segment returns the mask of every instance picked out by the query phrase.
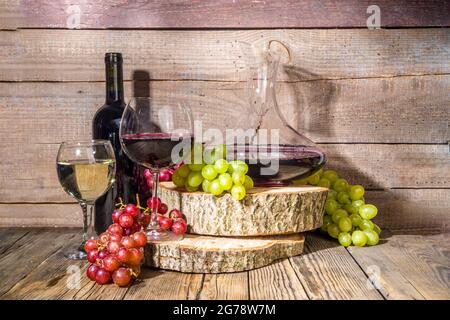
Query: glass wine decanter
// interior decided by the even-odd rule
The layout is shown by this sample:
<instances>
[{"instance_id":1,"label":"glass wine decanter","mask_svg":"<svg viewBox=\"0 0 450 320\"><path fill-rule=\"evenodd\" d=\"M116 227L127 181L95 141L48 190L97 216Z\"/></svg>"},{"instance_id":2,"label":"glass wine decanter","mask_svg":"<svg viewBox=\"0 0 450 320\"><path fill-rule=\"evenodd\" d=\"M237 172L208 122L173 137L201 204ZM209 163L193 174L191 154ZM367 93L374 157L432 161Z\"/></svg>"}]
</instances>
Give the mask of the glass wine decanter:
<instances>
[{"instance_id":1,"label":"glass wine decanter","mask_svg":"<svg viewBox=\"0 0 450 320\"><path fill-rule=\"evenodd\" d=\"M246 129L247 134L243 137L227 141L227 158L243 160L249 165L249 174L254 180L257 185L286 185L294 180L306 178L318 170L325 164L326 158L324 153L314 143L299 132L286 118L290 116L284 113L277 101L277 94L279 90L277 84L277 75L283 54L283 49L290 57L290 51L285 45L277 41L270 41L262 50L255 45L243 42L239 43L246 67L246 84L245 88L246 106L246 116L236 120L237 126ZM251 136L247 132L252 132Z\"/></svg>"}]
</instances>

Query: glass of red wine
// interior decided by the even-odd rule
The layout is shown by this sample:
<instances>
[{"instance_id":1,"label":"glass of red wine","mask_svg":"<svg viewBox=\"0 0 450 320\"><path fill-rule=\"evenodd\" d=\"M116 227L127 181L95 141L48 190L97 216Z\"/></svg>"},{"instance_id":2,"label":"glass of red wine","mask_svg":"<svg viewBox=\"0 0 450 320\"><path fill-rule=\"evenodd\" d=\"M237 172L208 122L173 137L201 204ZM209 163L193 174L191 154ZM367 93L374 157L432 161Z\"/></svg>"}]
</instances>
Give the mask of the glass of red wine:
<instances>
[{"instance_id":1,"label":"glass of red wine","mask_svg":"<svg viewBox=\"0 0 450 320\"><path fill-rule=\"evenodd\" d=\"M181 162L185 154L191 150L193 139L193 123L190 110L185 105L166 99L159 100L146 97L134 97L127 105L121 119L119 135L122 148L131 160L149 169L152 174L153 187L152 192L152 197L149 202L151 206L151 220L146 233L149 241L158 241L178 240L183 237L169 231L161 229L157 220L157 211L159 206L158 191L159 174L161 170L170 168Z\"/></svg>"}]
</instances>

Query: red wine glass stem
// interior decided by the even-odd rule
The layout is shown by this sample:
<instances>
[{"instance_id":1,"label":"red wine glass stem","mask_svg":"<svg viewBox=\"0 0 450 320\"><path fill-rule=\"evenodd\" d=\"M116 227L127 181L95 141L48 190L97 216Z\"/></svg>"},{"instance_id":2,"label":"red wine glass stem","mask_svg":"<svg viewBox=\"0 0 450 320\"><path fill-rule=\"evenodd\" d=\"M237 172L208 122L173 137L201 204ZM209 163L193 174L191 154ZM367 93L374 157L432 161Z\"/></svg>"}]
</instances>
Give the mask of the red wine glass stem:
<instances>
[{"instance_id":1,"label":"red wine glass stem","mask_svg":"<svg viewBox=\"0 0 450 320\"><path fill-rule=\"evenodd\" d=\"M153 183L152 190L152 197L154 198L152 202L151 225L152 229L158 229L159 225L157 221L158 201L157 202L158 194L159 173L159 170L152 172L152 185Z\"/></svg>"}]
</instances>

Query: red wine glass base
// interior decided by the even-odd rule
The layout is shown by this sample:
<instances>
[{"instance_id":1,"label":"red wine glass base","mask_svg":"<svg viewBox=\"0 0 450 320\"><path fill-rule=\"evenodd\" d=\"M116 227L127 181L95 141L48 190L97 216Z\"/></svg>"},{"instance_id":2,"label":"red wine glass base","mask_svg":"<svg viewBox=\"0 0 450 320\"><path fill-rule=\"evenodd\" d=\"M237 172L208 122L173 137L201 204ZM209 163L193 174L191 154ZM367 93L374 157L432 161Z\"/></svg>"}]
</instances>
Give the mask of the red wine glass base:
<instances>
[{"instance_id":1,"label":"red wine glass base","mask_svg":"<svg viewBox=\"0 0 450 320\"><path fill-rule=\"evenodd\" d=\"M64 254L65 257L71 260L83 260L87 258L87 255L85 251L84 252L84 247L82 243L80 246L73 248L69 248Z\"/></svg>"},{"instance_id":2,"label":"red wine glass base","mask_svg":"<svg viewBox=\"0 0 450 320\"><path fill-rule=\"evenodd\" d=\"M178 241L183 239L183 235L181 234L176 234L170 231L167 231L159 229L152 229L146 231L147 238L148 242L167 241Z\"/></svg>"}]
</instances>

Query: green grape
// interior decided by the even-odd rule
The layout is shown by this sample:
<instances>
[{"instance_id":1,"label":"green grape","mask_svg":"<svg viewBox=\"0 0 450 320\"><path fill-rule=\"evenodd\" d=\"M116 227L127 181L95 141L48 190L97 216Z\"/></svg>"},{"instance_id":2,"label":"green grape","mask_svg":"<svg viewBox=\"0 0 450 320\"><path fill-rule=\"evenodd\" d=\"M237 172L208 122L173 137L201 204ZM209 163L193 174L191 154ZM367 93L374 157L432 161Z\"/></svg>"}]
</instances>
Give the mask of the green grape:
<instances>
[{"instance_id":1,"label":"green grape","mask_svg":"<svg viewBox=\"0 0 450 320\"><path fill-rule=\"evenodd\" d=\"M348 217L348 213L344 210L342 209L337 209L332 215L332 219L334 223L338 223L340 219L344 217Z\"/></svg>"},{"instance_id":2,"label":"green grape","mask_svg":"<svg viewBox=\"0 0 450 320\"><path fill-rule=\"evenodd\" d=\"M330 236L337 239L340 232L340 230L337 224L333 223L328 226L327 231Z\"/></svg>"},{"instance_id":3,"label":"green grape","mask_svg":"<svg viewBox=\"0 0 450 320\"><path fill-rule=\"evenodd\" d=\"M359 207L360 207L365 204L364 200L354 200L356 201L352 201L352 206L356 207L357 209L358 207L358 214L359 212Z\"/></svg>"},{"instance_id":4,"label":"green grape","mask_svg":"<svg viewBox=\"0 0 450 320\"><path fill-rule=\"evenodd\" d=\"M218 178L221 186L223 189L224 190L230 190L233 184L232 178L230 174L228 173L221 173Z\"/></svg>"},{"instance_id":5,"label":"green grape","mask_svg":"<svg viewBox=\"0 0 450 320\"><path fill-rule=\"evenodd\" d=\"M317 185L321 187L328 188L330 188L331 184L331 183L328 179L324 178L321 178L318 183Z\"/></svg>"},{"instance_id":6,"label":"green grape","mask_svg":"<svg viewBox=\"0 0 450 320\"><path fill-rule=\"evenodd\" d=\"M198 172L201 171L204 165L205 164L188 164L188 168L192 171Z\"/></svg>"},{"instance_id":7,"label":"green grape","mask_svg":"<svg viewBox=\"0 0 450 320\"><path fill-rule=\"evenodd\" d=\"M365 192L365 190L363 186L359 185L353 185L355 186L351 186L350 191L350 198L353 200L358 200L362 198Z\"/></svg>"},{"instance_id":8,"label":"green grape","mask_svg":"<svg viewBox=\"0 0 450 320\"><path fill-rule=\"evenodd\" d=\"M344 205L346 204L350 204L351 202L349 195L347 192L342 192L342 191L338 193L337 198L338 202Z\"/></svg>"},{"instance_id":9,"label":"green grape","mask_svg":"<svg viewBox=\"0 0 450 320\"><path fill-rule=\"evenodd\" d=\"M373 230L365 230L363 231L367 238L367 245L372 246L377 245L379 241L379 237L378 233Z\"/></svg>"},{"instance_id":10,"label":"green grape","mask_svg":"<svg viewBox=\"0 0 450 320\"><path fill-rule=\"evenodd\" d=\"M336 180L333 185L333 189L338 192L347 191L348 183L346 180L341 178L341 179Z\"/></svg>"},{"instance_id":11,"label":"green grape","mask_svg":"<svg viewBox=\"0 0 450 320\"><path fill-rule=\"evenodd\" d=\"M362 205L359 209L359 213L363 219L372 219L377 215L378 211L378 210L374 205L370 204L364 204L366 205Z\"/></svg>"},{"instance_id":12,"label":"green grape","mask_svg":"<svg viewBox=\"0 0 450 320\"><path fill-rule=\"evenodd\" d=\"M359 209L351 204L346 204L345 203L344 208L350 215L354 214L358 214L359 216Z\"/></svg>"},{"instance_id":13,"label":"green grape","mask_svg":"<svg viewBox=\"0 0 450 320\"><path fill-rule=\"evenodd\" d=\"M307 185L308 183L307 178L303 179L294 180L293 183L295 185Z\"/></svg>"},{"instance_id":14,"label":"green grape","mask_svg":"<svg viewBox=\"0 0 450 320\"><path fill-rule=\"evenodd\" d=\"M325 210L327 214L332 215L338 208L338 204L335 200L331 199L327 199L325 203Z\"/></svg>"},{"instance_id":15,"label":"green grape","mask_svg":"<svg viewBox=\"0 0 450 320\"><path fill-rule=\"evenodd\" d=\"M175 186L179 187L183 187L184 186L186 182L186 178L179 175L178 170L174 172L172 176L172 181L175 185Z\"/></svg>"},{"instance_id":16,"label":"green grape","mask_svg":"<svg viewBox=\"0 0 450 320\"><path fill-rule=\"evenodd\" d=\"M381 232L381 230L379 226L374 223L373 224L373 230L379 235Z\"/></svg>"},{"instance_id":17,"label":"green grape","mask_svg":"<svg viewBox=\"0 0 450 320\"><path fill-rule=\"evenodd\" d=\"M355 246L362 247L366 245L368 239L367 238L366 234L362 231L357 230L352 233L352 241Z\"/></svg>"},{"instance_id":18,"label":"green grape","mask_svg":"<svg viewBox=\"0 0 450 320\"><path fill-rule=\"evenodd\" d=\"M234 199L238 200L238 201L243 199L245 197L246 193L246 192L245 188L241 185L234 185L231 189L231 194Z\"/></svg>"},{"instance_id":19,"label":"green grape","mask_svg":"<svg viewBox=\"0 0 450 320\"><path fill-rule=\"evenodd\" d=\"M217 196L223 193L223 189L221 185L219 179L214 179L216 180L211 181L209 185L209 192L213 195Z\"/></svg>"},{"instance_id":20,"label":"green grape","mask_svg":"<svg viewBox=\"0 0 450 320\"><path fill-rule=\"evenodd\" d=\"M209 190L209 189L211 181L207 180L209 179L204 179L202 183L202 190L207 193L211 192Z\"/></svg>"},{"instance_id":21,"label":"green grape","mask_svg":"<svg viewBox=\"0 0 450 320\"><path fill-rule=\"evenodd\" d=\"M360 223L361 225L362 219L359 215L360 214L351 214L349 217L351 220L353 226L355 227L359 227Z\"/></svg>"},{"instance_id":22,"label":"green grape","mask_svg":"<svg viewBox=\"0 0 450 320\"><path fill-rule=\"evenodd\" d=\"M365 230L373 230L374 226L374 223L371 221L366 219L362 219L362 220L358 227L362 230L364 231Z\"/></svg>"},{"instance_id":23,"label":"green grape","mask_svg":"<svg viewBox=\"0 0 450 320\"><path fill-rule=\"evenodd\" d=\"M227 172L228 168L228 162L224 159L219 159L215 161L214 166L215 169L219 174Z\"/></svg>"},{"instance_id":24,"label":"green grape","mask_svg":"<svg viewBox=\"0 0 450 320\"><path fill-rule=\"evenodd\" d=\"M350 246L352 243L352 236L347 232L341 232L340 234L339 232L338 239L339 243L343 246L346 247Z\"/></svg>"},{"instance_id":25,"label":"green grape","mask_svg":"<svg viewBox=\"0 0 450 320\"><path fill-rule=\"evenodd\" d=\"M175 172L179 174L180 177L187 178L188 174L190 173L190 169L189 169L188 165L182 165L182 166L178 168Z\"/></svg>"},{"instance_id":26,"label":"green grape","mask_svg":"<svg viewBox=\"0 0 450 320\"><path fill-rule=\"evenodd\" d=\"M236 185L240 185L244 184L245 180L245 174L241 172L233 172L231 176L232 178L233 183Z\"/></svg>"},{"instance_id":27,"label":"green grape","mask_svg":"<svg viewBox=\"0 0 450 320\"><path fill-rule=\"evenodd\" d=\"M254 187L254 183L250 176L246 175L245 174L244 187L247 191L248 190L252 189Z\"/></svg>"},{"instance_id":28,"label":"green grape","mask_svg":"<svg viewBox=\"0 0 450 320\"><path fill-rule=\"evenodd\" d=\"M320 175L317 174L317 172L307 178L307 182L312 185L317 185L320 180Z\"/></svg>"},{"instance_id":29,"label":"green grape","mask_svg":"<svg viewBox=\"0 0 450 320\"><path fill-rule=\"evenodd\" d=\"M338 194L335 190L331 189L329 189L328 192L327 199L332 199L336 200L337 198L337 194Z\"/></svg>"},{"instance_id":30,"label":"green grape","mask_svg":"<svg viewBox=\"0 0 450 320\"><path fill-rule=\"evenodd\" d=\"M327 179L328 180L332 183L333 183L338 179L338 175L337 175L336 171L332 170L327 170L323 172L323 178Z\"/></svg>"},{"instance_id":31,"label":"green grape","mask_svg":"<svg viewBox=\"0 0 450 320\"><path fill-rule=\"evenodd\" d=\"M197 187L191 186L189 185L187 181L186 181L185 185L185 189L189 192L194 192L198 190L198 185Z\"/></svg>"},{"instance_id":32,"label":"green grape","mask_svg":"<svg viewBox=\"0 0 450 320\"><path fill-rule=\"evenodd\" d=\"M352 222L350 218L346 217L343 217L339 219L338 224L341 231L346 232L350 231L352 228Z\"/></svg>"},{"instance_id":33,"label":"green grape","mask_svg":"<svg viewBox=\"0 0 450 320\"><path fill-rule=\"evenodd\" d=\"M321 229L322 232L327 233L327 229L329 225L333 223L331 217L332 216L326 215L323 218L323 223L320 229Z\"/></svg>"},{"instance_id":34,"label":"green grape","mask_svg":"<svg viewBox=\"0 0 450 320\"><path fill-rule=\"evenodd\" d=\"M203 177L204 178L210 180L214 180L218 174L213 165L209 164L203 167L201 173Z\"/></svg>"},{"instance_id":35,"label":"green grape","mask_svg":"<svg viewBox=\"0 0 450 320\"><path fill-rule=\"evenodd\" d=\"M203 181L203 177L201 173L197 171L193 171L191 172L190 172L187 178L187 184L192 187L196 187L200 186Z\"/></svg>"},{"instance_id":36,"label":"green grape","mask_svg":"<svg viewBox=\"0 0 450 320\"><path fill-rule=\"evenodd\" d=\"M245 175L248 171L248 166L244 161L236 160L234 161L230 161L228 171L231 173L238 172L240 172L244 174ZM231 172L230 171L231 168Z\"/></svg>"}]
</instances>

